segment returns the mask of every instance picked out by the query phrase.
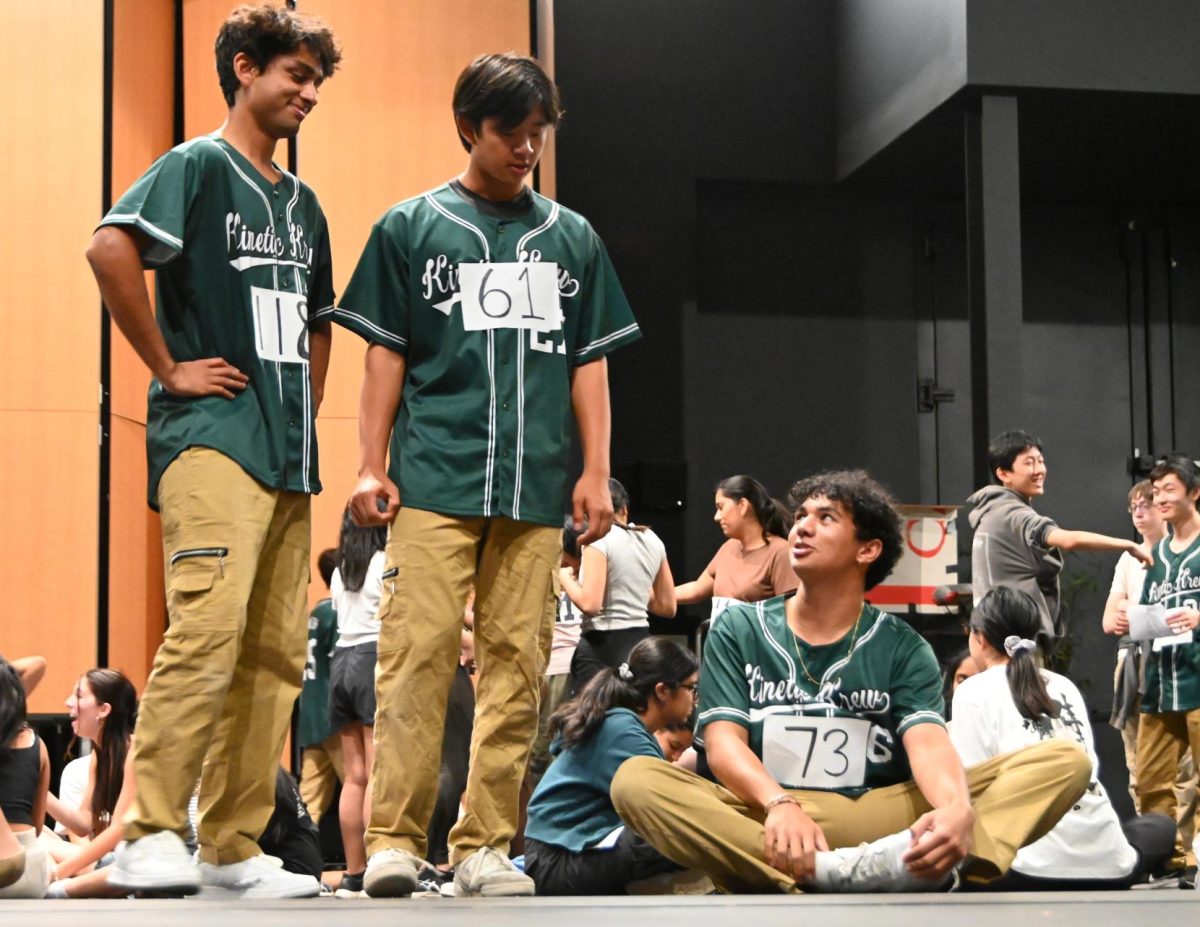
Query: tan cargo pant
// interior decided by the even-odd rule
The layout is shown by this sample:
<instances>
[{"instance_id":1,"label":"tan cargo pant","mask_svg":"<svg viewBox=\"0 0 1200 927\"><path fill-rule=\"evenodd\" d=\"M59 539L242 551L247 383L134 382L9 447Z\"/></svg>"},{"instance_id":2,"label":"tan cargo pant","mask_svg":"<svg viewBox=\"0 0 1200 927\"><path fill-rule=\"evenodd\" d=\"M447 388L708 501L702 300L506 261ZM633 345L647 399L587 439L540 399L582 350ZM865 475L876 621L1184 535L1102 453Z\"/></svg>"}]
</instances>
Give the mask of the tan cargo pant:
<instances>
[{"instance_id":1,"label":"tan cargo pant","mask_svg":"<svg viewBox=\"0 0 1200 927\"><path fill-rule=\"evenodd\" d=\"M340 733L335 733L320 743L303 748L299 786L299 792L314 822L319 822L320 818L328 809L339 781L343 780L344 773Z\"/></svg>"},{"instance_id":2,"label":"tan cargo pant","mask_svg":"<svg viewBox=\"0 0 1200 927\"><path fill-rule=\"evenodd\" d=\"M169 627L159 648L140 706L132 759L139 791L125 823L127 840L166 830L186 833L186 809L197 779L201 779L198 834L201 860L219 864L239 862L261 853L256 842L273 812L276 772L294 701L299 693L307 643L306 606L310 543L310 496L265 488L228 457L208 448L191 448L170 463L159 484Z\"/></svg>"},{"instance_id":3,"label":"tan cargo pant","mask_svg":"<svg viewBox=\"0 0 1200 927\"><path fill-rule=\"evenodd\" d=\"M660 852L680 865L707 873L717 886L728 892L801 891L793 878L765 863L763 815L760 809L751 810L723 787L661 759L635 756L621 765L611 785L613 803L624 822ZM1091 775L1091 762L1078 744L1054 739L997 757L966 770L975 815L974 847L962 874L971 881L986 882L1006 873L1019 848L1046 834L1086 789ZM913 781L874 789L855 799L825 791L792 790L808 815L821 828L831 849L869 842L908 828L931 808Z\"/></svg>"},{"instance_id":4,"label":"tan cargo pant","mask_svg":"<svg viewBox=\"0 0 1200 927\"><path fill-rule=\"evenodd\" d=\"M520 788L537 728L540 679L547 665L556 603L556 580L561 551L561 529L518 522L505 518L462 518L402 507L392 528L386 553L387 569L397 569L395 577L385 580L379 615L381 623L376 680L375 760L372 771L372 812L365 839L368 855L393 846L424 857L427 851L427 829L436 801L447 698L459 656L463 611L472 581L476 584L474 637L478 676L464 815L449 834L450 862L455 865L479 848L490 846L506 850L518 827Z\"/></svg>"},{"instance_id":5,"label":"tan cargo pant","mask_svg":"<svg viewBox=\"0 0 1200 927\"><path fill-rule=\"evenodd\" d=\"M1190 746L1192 758L1200 756L1200 708L1187 712L1141 713L1139 717L1136 766L1139 811L1144 814L1155 812L1175 817L1177 810L1175 786L1181 762ZM1175 849L1168 867L1174 870L1196 864L1196 856L1179 829L1177 833ZM1192 805L1192 836L1200 829L1200 808Z\"/></svg>"}]
</instances>

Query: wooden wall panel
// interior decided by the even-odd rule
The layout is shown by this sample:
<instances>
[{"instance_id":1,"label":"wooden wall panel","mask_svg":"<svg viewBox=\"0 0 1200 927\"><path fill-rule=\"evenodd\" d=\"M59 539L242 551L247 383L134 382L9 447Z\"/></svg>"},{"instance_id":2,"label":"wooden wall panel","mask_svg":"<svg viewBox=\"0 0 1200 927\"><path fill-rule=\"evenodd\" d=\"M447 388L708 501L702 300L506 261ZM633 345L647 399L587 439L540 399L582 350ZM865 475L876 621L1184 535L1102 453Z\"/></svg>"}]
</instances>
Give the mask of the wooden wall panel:
<instances>
[{"instance_id":1,"label":"wooden wall panel","mask_svg":"<svg viewBox=\"0 0 1200 927\"><path fill-rule=\"evenodd\" d=\"M0 194L0 210L10 219L0 231L0 276L6 287L0 317L5 336L0 345L0 561L3 565L5 608L0 623L0 647L5 654L40 653L49 659L48 677L29 702L33 712L62 711L62 701L79 671L95 664L98 449L99 301L83 254L101 210L102 136L103 4L90 0L8 0L0 5L0 32L7 37L8 63L27 79L0 101L0 175L10 179ZM47 51L47 36L53 36L53 54Z\"/></svg>"},{"instance_id":2,"label":"wooden wall panel","mask_svg":"<svg viewBox=\"0 0 1200 927\"><path fill-rule=\"evenodd\" d=\"M80 672L96 665L97 520L96 505L98 458L96 411L92 411L0 411L0 503L3 513L0 547L5 603L1 622L0 647L6 657L39 653L49 661L46 679L30 699L31 712L58 712Z\"/></svg>"},{"instance_id":3,"label":"wooden wall panel","mask_svg":"<svg viewBox=\"0 0 1200 927\"><path fill-rule=\"evenodd\" d=\"M303 126L298 145L298 174L317 191L330 225L337 294L343 291L373 222L390 206L459 174L467 161L453 126L450 104L455 78L473 57L490 51L530 51L530 5L528 0L299 0L299 9L324 17L340 40L344 54L341 70L321 90L320 103ZM325 595L314 564L319 550L336 544L342 510L356 479L358 448L356 419L365 342L343 330L337 330L319 427L323 492L314 505L312 601Z\"/></svg>"},{"instance_id":4,"label":"wooden wall panel","mask_svg":"<svg viewBox=\"0 0 1200 927\"><path fill-rule=\"evenodd\" d=\"M141 693L166 622L159 518L146 503L147 468L145 454L146 393L151 374L114 325L111 342L110 484L109 489L108 664L125 672ZM174 0L118 0L114 3L113 62L112 196L115 201L172 144L174 112ZM153 274L147 274L147 284L153 294Z\"/></svg>"}]
</instances>

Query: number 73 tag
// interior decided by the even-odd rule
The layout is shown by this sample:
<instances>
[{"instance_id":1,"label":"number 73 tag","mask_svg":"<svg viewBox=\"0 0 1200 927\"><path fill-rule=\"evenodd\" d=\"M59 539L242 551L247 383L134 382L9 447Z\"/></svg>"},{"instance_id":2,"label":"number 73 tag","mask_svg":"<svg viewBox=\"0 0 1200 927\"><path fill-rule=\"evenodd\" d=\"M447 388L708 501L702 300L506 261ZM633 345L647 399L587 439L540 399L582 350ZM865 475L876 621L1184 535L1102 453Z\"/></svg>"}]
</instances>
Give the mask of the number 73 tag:
<instances>
[{"instance_id":1,"label":"number 73 tag","mask_svg":"<svg viewBox=\"0 0 1200 927\"><path fill-rule=\"evenodd\" d=\"M562 327L563 317L560 307L558 285L558 267L554 262L464 263L458 265L463 325L465 330L472 331L495 329L527 329L543 332L559 331Z\"/></svg>"},{"instance_id":2,"label":"number 73 tag","mask_svg":"<svg viewBox=\"0 0 1200 927\"><path fill-rule=\"evenodd\" d=\"M787 715L770 715L764 719L762 736L764 768L783 786L794 788L836 789L862 787L865 780L868 741L871 723L864 719L840 717L822 717Z\"/></svg>"}]
</instances>

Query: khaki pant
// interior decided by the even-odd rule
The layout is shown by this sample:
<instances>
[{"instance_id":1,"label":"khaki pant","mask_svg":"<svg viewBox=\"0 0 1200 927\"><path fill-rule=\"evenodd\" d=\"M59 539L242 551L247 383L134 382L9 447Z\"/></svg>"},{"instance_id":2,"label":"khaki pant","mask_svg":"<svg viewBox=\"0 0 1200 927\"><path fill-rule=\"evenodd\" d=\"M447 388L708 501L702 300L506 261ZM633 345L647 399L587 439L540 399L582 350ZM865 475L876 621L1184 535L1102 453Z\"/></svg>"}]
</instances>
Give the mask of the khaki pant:
<instances>
[{"instance_id":1,"label":"khaki pant","mask_svg":"<svg viewBox=\"0 0 1200 927\"><path fill-rule=\"evenodd\" d=\"M335 733L320 743L303 748L299 788L300 794L314 822L319 822L320 818L328 809L339 781L344 779L341 738L339 733Z\"/></svg>"},{"instance_id":2,"label":"khaki pant","mask_svg":"<svg viewBox=\"0 0 1200 927\"><path fill-rule=\"evenodd\" d=\"M1173 786L1175 798L1174 818L1178 828L1181 842L1184 847L1191 844L1195 835L1194 822L1197 812L1197 772L1190 747L1179 763ZM1134 709L1120 730L1129 777L1129 791L1136 814L1143 813L1137 791L1137 742L1140 714L1136 699ZM1122 676L1124 660L1128 658L1129 650L1118 650L1114 684Z\"/></svg>"},{"instance_id":3,"label":"khaki pant","mask_svg":"<svg viewBox=\"0 0 1200 927\"><path fill-rule=\"evenodd\" d=\"M621 765L611 785L612 802L623 820L661 853L684 867L705 871L717 886L729 892L800 891L794 879L765 863L763 813L749 808L723 787L661 759L635 756ZM1052 740L988 760L966 771L976 819L973 850L963 873L968 880L984 882L998 877L1008 870L1019 848L1046 834L1085 791L1091 775L1091 762L1078 744ZM871 790L858 798L811 790L793 791L805 811L821 829L831 849L868 842L906 829L931 808L913 781Z\"/></svg>"},{"instance_id":4,"label":"khaki pant","mask_svg":"<svg viewBox=\"0 0 1200 927\"><path fill-rule=\"evenodd\" d=\"M1156 812L1174 817L1178 807L1174 785L1179 775L1180 766L1190 746L1192 758L1200 756L1200 708L1188 712L1142 713L1140 717L1137 744L1137 784L1140 813ZM1174 869L1196 864L1196 857L1180 829L1169 868ZM1192 836L1200 827L1200 809L1192 804Z\"/></svg>"},{"instance_id":5,"label":"khaki pant","mask_svg":"<svg viewBox=\"0 0 1200 927\"><path fill-rule=\"evenodd\" d=\"M506 518L460 518L402 507L391 530L386 555L388 569L397 568L396 577L385 581L379 612L381 627L376 675L375 760L372 771L372 814L365 838L368 855L393 846L425 857L427 850L427 829L436 802L446 704L459 654L463 611L471 582L476 584L474 639L478 672L475 715L465 801L466 811L449 835L450 859L454 865L481 847L507 848L518 826L520 788L537 727L539 682L547 664L556 602L555 579L561 553L561 529L516 522Z\"/></svg>"},{"instance_id":6,"label":"khaki pant","mask_svg":"<svg viewBox=\"0 0 1200 927\"><path fill-rule=\"evenodd\" d=\"M159 483L169 624L140 704L133 763L139 792L126 821L126 838L133 840L160 831L187 832L186 808L198 777L201 781L198 834L201 860L221 864L239 862L261 853L256 843L274 808L275 775L305 662L307 634L305 601L310 545L310 496L273 490L259 484L231 459L209 448L192 448L171 462Z\"/></svg>"}]
</instances>

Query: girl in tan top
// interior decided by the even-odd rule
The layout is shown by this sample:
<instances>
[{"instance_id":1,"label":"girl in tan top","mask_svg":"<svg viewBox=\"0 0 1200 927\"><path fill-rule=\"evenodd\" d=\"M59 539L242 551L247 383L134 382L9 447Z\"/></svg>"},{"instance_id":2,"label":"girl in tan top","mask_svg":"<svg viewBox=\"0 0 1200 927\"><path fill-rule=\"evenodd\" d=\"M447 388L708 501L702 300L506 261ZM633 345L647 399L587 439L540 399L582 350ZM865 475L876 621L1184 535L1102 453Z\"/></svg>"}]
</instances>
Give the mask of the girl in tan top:
<instances>
[{"instance_id":1,"label":"girl in tan top","mask_svg":"<svg viewBox=\"0 0 1200 927\"><path fill-rule=\"evenodd\" d=\"M735 475L722 481L716 486L714 519L728 539L696 580L675 587L678 604L691 604L711 597L713 620L733 602L754 602L793 591L798 587L798 580L791 568L786 540L789 519L782 505L775 501L761 483L749 476Z\"/></svg>"}]
</instances>

